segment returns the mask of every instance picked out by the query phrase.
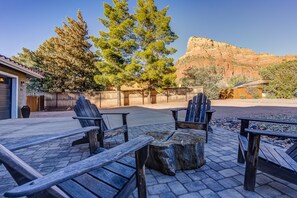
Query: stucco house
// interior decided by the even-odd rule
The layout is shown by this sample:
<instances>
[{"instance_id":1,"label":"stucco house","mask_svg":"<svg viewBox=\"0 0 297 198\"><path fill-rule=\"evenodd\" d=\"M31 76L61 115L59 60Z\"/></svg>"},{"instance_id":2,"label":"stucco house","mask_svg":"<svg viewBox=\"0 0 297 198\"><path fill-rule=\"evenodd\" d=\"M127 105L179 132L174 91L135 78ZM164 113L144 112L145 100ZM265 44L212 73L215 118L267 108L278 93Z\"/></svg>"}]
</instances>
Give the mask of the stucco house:
<instances>
[{"instance_id":1,"label":"stucco house","mask_svg":"<svg viewBox=\"0 0 297 198\"><path fill-rule=\"evenodd\" d=\"M20 110L22 106L26 105L26 83L29 78L43 78L42 74L38 72L33 70L26 66L18 63L11 59L4 56L0 54L0 120L3 119L16 118L21 117Z\"/></svg>"}]
</instances>

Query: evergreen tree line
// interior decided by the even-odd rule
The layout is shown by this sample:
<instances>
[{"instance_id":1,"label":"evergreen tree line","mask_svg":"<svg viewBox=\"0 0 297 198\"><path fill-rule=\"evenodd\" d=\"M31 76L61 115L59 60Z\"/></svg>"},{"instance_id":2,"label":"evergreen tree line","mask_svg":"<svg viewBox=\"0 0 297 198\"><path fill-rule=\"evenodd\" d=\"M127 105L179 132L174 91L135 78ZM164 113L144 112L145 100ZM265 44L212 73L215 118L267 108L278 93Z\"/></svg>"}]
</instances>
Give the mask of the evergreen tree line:
<instances>
[{"instance_id":1,"label":"evergreen tree line","mask_svg":"<svg viewBox=\"0 0 297 198\"><path fill-rule=\"evenodd\" d=\"M67 17L62 27L56 27L55 30L56 35L43 42L36 51L24 48L22 52L12 58L15 60L43 73L45 77L44 79L32 79L28 85L28 89L35 91L58 92L82 92L100 90L109 87L116 88L119 92L123 85L131 86L136 83L140 86L149 90L167 87L174 85L176 77L174 73L173 58L168 57L177 51L168 45L176 40L177 36L171 29L170 25L171 17L166 15L169 7L158 9L153 0L138 0L134 13L130 13L128 5L128 0L112 0L113 4L104 3L104 18L99 18L100 23L102 23L106 29L105 31L99 31L99 36L89 36L87 25L83 18L80 9L77 14L77 20ZM92 45L94 45L96 52L92 51Z\"/></svg>"}]
</instances>

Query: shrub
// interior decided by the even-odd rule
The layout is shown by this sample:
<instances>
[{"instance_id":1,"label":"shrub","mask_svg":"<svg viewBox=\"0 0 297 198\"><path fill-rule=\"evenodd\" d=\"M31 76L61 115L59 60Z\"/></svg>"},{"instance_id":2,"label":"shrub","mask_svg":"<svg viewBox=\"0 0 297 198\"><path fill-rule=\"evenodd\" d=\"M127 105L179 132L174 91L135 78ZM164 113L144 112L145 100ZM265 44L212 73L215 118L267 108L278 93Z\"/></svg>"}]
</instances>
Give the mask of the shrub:
<instances>
[{"instance_id":1,"label":"shrub","mask_svg":"<svg viewBox=\"0 0 297 198\"><path fill-rule=\"evenodd\" d=\"M220 88L218 84L223 78L223 71L221 67L215 66L210 66L208 67L192 67L186 70L185 69L184 75L185 75L181 80L183 85L186 86L197 86L201 85L203 86L204 94L209 97L207 98L213 99L217 99L219 98Z\"/></svg>"},{"instance_id":2,"label":"shrub","mask_svg":"<svg viewBox=\"0 0 297 198\"><path fill-rule=\"evenodd\" d=\"M276 97L277 98L293 98L297 85L297 60L292 61L284 62L283 63L271 65L265 68L260 71L260 74L264 80L270 80L269 85L265 87L265 90Z\"/></svg>"}]
</instances>

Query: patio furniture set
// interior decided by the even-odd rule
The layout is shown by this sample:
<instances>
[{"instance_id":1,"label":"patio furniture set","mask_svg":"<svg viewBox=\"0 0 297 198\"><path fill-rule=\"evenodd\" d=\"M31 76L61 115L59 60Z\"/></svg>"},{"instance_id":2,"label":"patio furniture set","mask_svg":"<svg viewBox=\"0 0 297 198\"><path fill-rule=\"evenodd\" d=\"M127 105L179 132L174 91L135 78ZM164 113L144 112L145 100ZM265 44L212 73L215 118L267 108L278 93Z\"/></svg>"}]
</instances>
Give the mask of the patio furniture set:
<instances>
[{"instance_id":1,"label":"patio furniture set","mask_svg":"<svg viewBox=\"0 0 297 198\"><path fill-rule=\"evenodd\" d=\"M3 164L19 186L6 192L4 196L15 197L27 196L32 197L127 197L137 188L139 197L147 197L145 173L145 165L170 175L174 175L176 170L197 169L205 164L204 153L204 141L208 142L209 123L213 112L210 101L205 95L200 93L188 102L188 107L183 109L176 109L172 110L176 130L160 132L149 132L144 136L140 136L128 141L127 113L111 113L122 115L122 126L112 129L108 128L97 107L83 97L79 98L74 109L77 116L72 118L78 119L83 128L67 132L57 136L7 148L0 144L0 165ZM241 128L239 136L238 163L246 163L244 182L244 189L251 191L255 190L256 173L257 169L293 183L297 185L297 142L286 151L260 141L260 136L265 135L297 139L297 135L293 133L263 131L249 128L249 121L297 125L297 123L247 118L239 118L241 122ZM89 143L91 157L75 163L44 176L15 155L12 151L78 134L86 134L81 139L74 141L72 145ZM104 149L104 139L112 137L123 133L126 142L108 150ZM186 110L185 121L178 121L178 114L179 110ZM128 154L135 152L134 158ZM205 138L202 138L201 133L205 133Z\"/></svg>"}]
</instances>

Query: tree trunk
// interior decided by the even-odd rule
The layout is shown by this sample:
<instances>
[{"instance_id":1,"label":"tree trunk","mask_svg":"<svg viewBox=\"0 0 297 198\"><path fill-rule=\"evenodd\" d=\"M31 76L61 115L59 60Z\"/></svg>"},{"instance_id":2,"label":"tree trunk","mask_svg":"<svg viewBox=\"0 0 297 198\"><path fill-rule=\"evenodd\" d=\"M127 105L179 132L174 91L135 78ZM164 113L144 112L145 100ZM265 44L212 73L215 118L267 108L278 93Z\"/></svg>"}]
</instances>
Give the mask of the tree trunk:
<instances>
[{"instance_id":1,"label":"tree trunk","mask_svg":"<svg viewBox=\"0 0 297 198\"><path fill-rule=\"evenodd\" d=\"M147 100L148 104L152 104L151 95L151 89L152 88L148 87L148 93Z\"/></svg>"},{"instance_id":2,"label":"tree trunk","mask_svg":"<svg viewBox=\"0 0 297 198\"><path fill-rule=\"evenodd\" d=\"M116 89L117 93L117 106L121 106L121 87L119 86L118 85Z\"/></svg>"}]
</instances>

